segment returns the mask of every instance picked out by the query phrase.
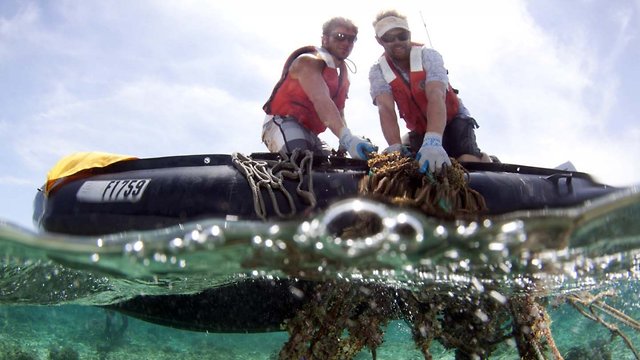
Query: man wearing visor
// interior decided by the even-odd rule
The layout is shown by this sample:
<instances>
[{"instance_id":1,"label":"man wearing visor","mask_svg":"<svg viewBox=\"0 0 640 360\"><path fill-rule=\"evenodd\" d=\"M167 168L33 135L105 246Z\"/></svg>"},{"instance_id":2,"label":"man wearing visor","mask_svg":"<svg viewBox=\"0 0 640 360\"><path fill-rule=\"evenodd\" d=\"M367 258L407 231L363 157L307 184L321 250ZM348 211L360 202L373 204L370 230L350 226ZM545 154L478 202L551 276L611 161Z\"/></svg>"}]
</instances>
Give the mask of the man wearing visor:
<instances>
[{"instance_id":1,"label":"man wearing visor","mask_svg":"<svg viewBox=\"0 0 640 360\"><path fill-rule=\"evenodd\" d=\"M411 36L406 17L391 9L379 14L373 24L377 41L384 49L384 53L372 67L369 74L370 92L374 103L378 108L382 132L389 146L383 152L401 151L406 154L416 154L421 173L432 172L437 173L446 165L451 165L449 156L461 161L491 162L490 157L477 147L474 128L478 126L466 109L449 83L448 76L441 56L438 52L423 45L411 42ZM401 138L395 106L396 105L410 132Z\"/></svg>"},{"instance_id":2,"label":"man wearing visor","mask_svg":"<svg viewBox=\"0 0 640 360\"><path fill-rule=\"evenodd\" d=\"M263 108L267 115L263 125L262 140L271 152L291 152L295 149L312 150L315 154L325 155L329 153L327 145L317 136L328 128L339 138L340 147L347 151L352 158L367 159L368 154L378 150L369 141L353 135L347 126L344 117L344 110L349 88L349 82L345 60L350 55L357 37L358 28L348 19L338 17L329 20L323 26L322 47L307 46L294 51L285 63L281 78L274 88L271 96Z\"/></svg>"}]
</instances>

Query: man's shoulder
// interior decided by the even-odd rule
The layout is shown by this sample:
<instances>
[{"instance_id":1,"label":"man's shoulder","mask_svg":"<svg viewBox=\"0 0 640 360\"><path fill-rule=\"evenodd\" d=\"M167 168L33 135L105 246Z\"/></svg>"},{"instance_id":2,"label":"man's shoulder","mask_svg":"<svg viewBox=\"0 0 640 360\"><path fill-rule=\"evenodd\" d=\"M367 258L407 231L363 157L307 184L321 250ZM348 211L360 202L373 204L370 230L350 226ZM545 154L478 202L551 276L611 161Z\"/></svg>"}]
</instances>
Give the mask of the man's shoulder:
<instances>
[{"instance_id":1,"label":"man's shoulder","mask_svg":"<svg viewBox=\"0 0 640 360\"><path fill-rule=\"evenodd\" d=\"M427 69L433 66L443 66L443 58L441 54L435 49L424 46L422 49L422 58L423 66Z\"/></svg>"},{"instance_id":2,"label":"man's shoulder","mask_svg":"<svg viewBox=\"0 0 640 360\"><path fill-rule=\"evenodd\" d=\"M321 69L325 66L325 62L323 58L317 53L303 53L294 59L292 63L290 68L291 70L304 68L307 69Z\"/></svg>"},{"instance_id":3,"label":"man's shoulder","mask_svg":"<svg viewBox=\"0 0 640 360\"><path fill-rule=\"evenodd\" d=\"M431 57L436 56L441 56L441 54L435 49L429 47L425 45L420 46L423 56Z\"/></svg>"},{"instance_id":4,"label":"man's shoulder","mask_svg":"<svg viewBox=\"0 0 640 360\"><path fill-rule=\"evenodd\" d=\"M320 57L318 53L303 53L296 57L297 58L293 61L303 61L307 62L322 61L322 57Z\"/></svg>"},{"instance_id":5,"label":"man's shoulder","mask_svg":"<svg viewBox=\"0 0 640 360\"><path fill-rule=\"evenodd\" d=\"M375 61L371 66L369 70L369 76L370 78L375 77L382 77L382 71L379 61Z\"/></svg>"}]
</instances>

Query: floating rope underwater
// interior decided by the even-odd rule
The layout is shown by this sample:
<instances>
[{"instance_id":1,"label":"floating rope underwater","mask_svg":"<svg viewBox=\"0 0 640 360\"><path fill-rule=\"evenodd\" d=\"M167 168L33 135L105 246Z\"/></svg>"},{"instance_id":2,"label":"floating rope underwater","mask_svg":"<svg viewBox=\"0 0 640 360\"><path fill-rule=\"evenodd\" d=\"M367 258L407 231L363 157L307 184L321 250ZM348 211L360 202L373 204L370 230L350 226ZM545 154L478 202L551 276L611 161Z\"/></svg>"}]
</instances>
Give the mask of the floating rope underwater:
<instances>
[{"instance_id":1,"label":"floating rope underwater","mask_svg":"<svg viewBox=\"0 0 640 360\"><path fill-rule=\"evenodd\" d=\"M627 334L622 331L618 326L604 320L601 314L605 314L628 326L636 331L640 332L640 322L632 318L620 311L606 304L602 299L606 297L611 297L616 295L613 291L608 291L595 295L585 292L566 296L566 300L580 313L587 318L591 320L599 323L609 330L613 336L620 336L630 350L634 355L636 359L640 359L640 352L634 347L633 343Z\"/></svg>"}]
</instances>

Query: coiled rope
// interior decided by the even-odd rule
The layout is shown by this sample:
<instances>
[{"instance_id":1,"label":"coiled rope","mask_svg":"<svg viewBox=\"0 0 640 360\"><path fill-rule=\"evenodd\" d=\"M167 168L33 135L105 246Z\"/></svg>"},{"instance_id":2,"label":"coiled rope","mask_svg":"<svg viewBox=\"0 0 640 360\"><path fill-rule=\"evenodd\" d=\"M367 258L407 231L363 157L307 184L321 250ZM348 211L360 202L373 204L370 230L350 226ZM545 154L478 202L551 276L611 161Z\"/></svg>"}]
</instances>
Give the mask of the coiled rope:
<instances>
[{"instance_id":1,"label":"coiled rope","mask_svg":"<svg viewBox=\"0 0 640 360\"><path fill-rule=\"evenodd\" d=\"M263 220L267 219L268 214L262 189L266 189L275 212L280 218L289 218L297 214L297 210L293 196L284 185L285 179L298 181L296 192L310 208L315 207L317 202L313 187L312 167L313 163L313 152L308 150L301 150L297 149L290 155L280 152L281 160L271 167L266 160L255 160L243 154L237 153L232 153L232 160L235 167L244 175L248 182L252 192L255 214ZM278 192L284 196L288 205L289 211L285 213L281 208L276 196ZM305 173L307 176L307 182L305 191Z\"/></svg>"}]
</instances>

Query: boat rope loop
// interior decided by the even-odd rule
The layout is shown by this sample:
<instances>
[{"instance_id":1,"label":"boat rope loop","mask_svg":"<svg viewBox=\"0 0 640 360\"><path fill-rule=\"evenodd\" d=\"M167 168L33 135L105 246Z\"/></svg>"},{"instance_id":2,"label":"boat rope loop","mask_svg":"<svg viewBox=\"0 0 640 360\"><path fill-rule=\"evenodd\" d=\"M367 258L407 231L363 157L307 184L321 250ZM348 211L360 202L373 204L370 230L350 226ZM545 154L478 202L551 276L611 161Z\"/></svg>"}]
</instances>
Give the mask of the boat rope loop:
<instances>
[{"instance_id":1,"label":"boat rope loop","mask_svg":"<svg viewBox=\"0 0 640 360\"><path fill-rule=\"evenodd\" d=\"M248 182L253 196L254 209L257 216L264 220L267 219L268 214L262 188L268 192L275 213L282 218L288 218L294 216L297 212L294 198L284 185L285 179L298 181L296 192L310 208L315 207L317 202L313 188L313 180L311 175L313 162L313 151L296 149L289 155L285 153L280 153L281 160L271 167L266 160L255 160L243 154L237 153L232 153L232 160L235 167L244 175ZM283 212L277 198L278 191L285 198L289 208L289 212ZM305 173L307 182L305 191Z\"/></svg>"}]
</instances>

